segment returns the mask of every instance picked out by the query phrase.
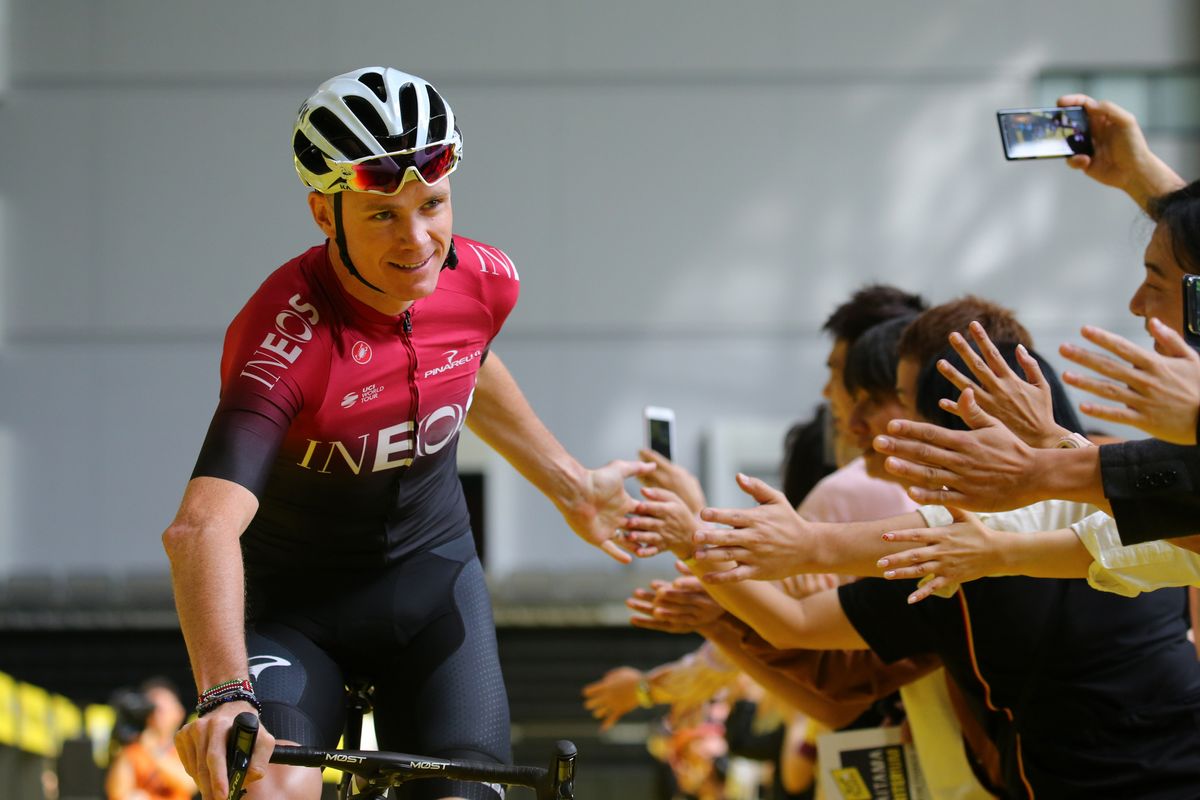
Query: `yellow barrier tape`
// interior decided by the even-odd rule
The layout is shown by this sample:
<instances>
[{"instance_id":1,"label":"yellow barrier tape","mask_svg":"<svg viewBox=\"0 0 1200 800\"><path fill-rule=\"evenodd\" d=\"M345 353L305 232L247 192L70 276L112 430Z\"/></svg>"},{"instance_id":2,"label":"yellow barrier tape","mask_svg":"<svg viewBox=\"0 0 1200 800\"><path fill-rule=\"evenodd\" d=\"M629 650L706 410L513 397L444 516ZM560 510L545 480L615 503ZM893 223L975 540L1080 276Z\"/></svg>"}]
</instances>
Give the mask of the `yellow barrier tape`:
<instances>
[{"instance_id":1,"label":"yellow barrier tape","mask_svg":"<svg viewBox=\"0 0 1200 800\"><path fill-rule=\"evenodd\" d=\"M17 743L19 748L38 755L49 756L55 755L54 737L50 725L50 696L45 690L31 684L20 682L16 685L19 708L19 721Z\"/></svg>"},{"instance_id":2,"label":"yellow barrier tape","mask_svg":"<svg viewBox=\"0 0 1200 800\"><path fill-rule=\"evenodd\" d=\"M16 682L8 675L0 672L0 745L15 746L17 742L17 723L18 715L16 691Z\"/></svg>"}]
</instances>

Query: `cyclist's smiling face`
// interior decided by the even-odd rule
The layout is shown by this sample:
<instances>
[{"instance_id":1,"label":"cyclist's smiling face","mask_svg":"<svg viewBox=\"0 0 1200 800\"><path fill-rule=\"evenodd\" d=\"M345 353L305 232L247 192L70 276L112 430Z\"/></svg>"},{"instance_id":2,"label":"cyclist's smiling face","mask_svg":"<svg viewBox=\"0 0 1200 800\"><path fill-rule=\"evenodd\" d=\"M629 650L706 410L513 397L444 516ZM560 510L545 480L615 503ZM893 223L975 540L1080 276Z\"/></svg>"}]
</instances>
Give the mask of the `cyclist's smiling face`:
<instances>
[{"instance_id":1,"label":"cyclist's smiling face","mask_svg":"<svg viewBox=\"0 0 1200 800\"><path fill-rule=\"evenodd\" d=\"M433 292L451 244L453 220L449 177L430 187L415 178L407 181L399 193L390 196L349 191L342 192L342 222L350 258L362 278L382 290L382 295L357 281L339 262L337 272L343 284L356 298L385 313L398 314L412 302ZM309 203L314 219L326 236L334 238L333 196L310 193ZM335 263L341 260L334 246L329 252Z\"/></svg>"}]
</instances>

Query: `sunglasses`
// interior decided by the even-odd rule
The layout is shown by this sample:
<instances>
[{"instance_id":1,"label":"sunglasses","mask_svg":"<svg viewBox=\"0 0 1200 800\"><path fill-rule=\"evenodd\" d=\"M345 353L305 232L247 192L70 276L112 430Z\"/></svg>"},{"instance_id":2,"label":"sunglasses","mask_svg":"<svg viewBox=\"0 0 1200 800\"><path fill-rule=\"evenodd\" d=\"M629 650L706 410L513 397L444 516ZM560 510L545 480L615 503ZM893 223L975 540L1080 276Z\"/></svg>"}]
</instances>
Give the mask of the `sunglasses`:
<instances>
[{"instance_id":1,"label":"sunglasses","mask_svg":"<svg viewBox=\"0 0 1200 800\"><path fill-rule=\"evenodd\" d=\"M345 187L353 191L389 195L398 194L411 172L427 185L433 185L445 178L456 169L461 159L461 149L457 142L429 145L417 150L386 154L340 165L345 177Z\"/></svg>"}]
</instances>

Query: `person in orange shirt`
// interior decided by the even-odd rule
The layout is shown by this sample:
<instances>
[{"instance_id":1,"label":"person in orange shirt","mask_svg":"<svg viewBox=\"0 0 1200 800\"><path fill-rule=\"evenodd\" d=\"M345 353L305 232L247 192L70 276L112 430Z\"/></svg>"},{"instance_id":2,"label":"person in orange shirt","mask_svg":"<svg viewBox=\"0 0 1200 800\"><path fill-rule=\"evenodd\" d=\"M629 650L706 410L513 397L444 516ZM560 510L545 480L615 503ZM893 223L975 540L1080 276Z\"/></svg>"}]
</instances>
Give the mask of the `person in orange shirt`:
<instances>
[{"instance_id":1,"label":"person in orange shirt","mask_svg":"<svg viewBox=\"0 0 1200 800\"><path fill-rule=\"evenodd\" d=\"M118 714L129 718L132 728L126 728L125 740L112 761L106 779L107 800L190 800L196 794L197 786L184 770L174 744L174 737L185 717L184 709L173 687L165 680L156 678L145 682L138 693L130 693L136 698L134 702L119 704ZM144 727L137 733L137 724L144 720Z\"/></svg>"}]
</instances>

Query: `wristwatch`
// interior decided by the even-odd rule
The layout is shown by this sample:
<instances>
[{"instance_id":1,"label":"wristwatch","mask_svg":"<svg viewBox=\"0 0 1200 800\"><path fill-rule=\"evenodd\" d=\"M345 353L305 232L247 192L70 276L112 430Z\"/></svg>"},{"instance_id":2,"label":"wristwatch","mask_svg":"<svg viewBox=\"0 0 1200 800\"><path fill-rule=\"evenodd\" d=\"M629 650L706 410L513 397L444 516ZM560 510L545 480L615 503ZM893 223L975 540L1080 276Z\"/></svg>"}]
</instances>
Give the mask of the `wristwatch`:
<instances>
[{"instance_id":1,"label":"wristwatch","mask_svg":"<svg viewBox=\"0 0 1200 800\"><path fill-rule=\"evenodd\" d=\"M1058 441L1055 446L1056 448L1067 449L1074 449L1092 447L1096 445L1092 442L1082 435L1075 432L1070 432Z\"/></svg>"}]
</instances>

